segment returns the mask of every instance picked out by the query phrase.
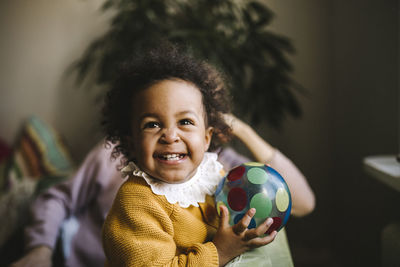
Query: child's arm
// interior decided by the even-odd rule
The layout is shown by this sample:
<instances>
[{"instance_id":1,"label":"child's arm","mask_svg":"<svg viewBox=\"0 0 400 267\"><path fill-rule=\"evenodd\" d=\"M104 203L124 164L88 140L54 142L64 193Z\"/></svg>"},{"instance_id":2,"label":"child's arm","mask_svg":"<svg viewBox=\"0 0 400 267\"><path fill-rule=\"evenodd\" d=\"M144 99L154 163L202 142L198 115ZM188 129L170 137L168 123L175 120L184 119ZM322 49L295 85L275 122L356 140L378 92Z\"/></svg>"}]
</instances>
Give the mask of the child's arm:
<instances>
[{"instance_id":1,"label":"child's arm","mask_svg":"<svg viewBox=\"0 0 400 267\"><path fill-rule=\"evenodd\" d=\"M292 209L292 214L296 216L303 216L309 213L314 209L315 203L315 196L306 179L299 169L289 159L258 135L252 127L230 114L226 114L225 117L227 124L231 126L233 135L241 141L249 150L257 161L269 164L272 167L278 171L285 179L291 192L293 204Z\"/></svg>"},{"instance_id":2,"label":"child's arm","mask_svg":"<svg viewBox=\"0 0 400 267\"><path fill-rule=\"evenodd\" d=\"M252 229L247 228L252 218L256 212L254 208L250 209L242 219L236 225L232 226L229 225L229 214L228 210L225 206L221 206L220 209L221 214L220 221L220 225L216 234L213 240L213 242L217 248L219 259L219 266L223 266L235 257L251 249L266 245L273 241L277 233L275 230L270 235L263 236L273 222L272 218L268 218L265 222L256 228Z\"/></svg>"}]
</instances>

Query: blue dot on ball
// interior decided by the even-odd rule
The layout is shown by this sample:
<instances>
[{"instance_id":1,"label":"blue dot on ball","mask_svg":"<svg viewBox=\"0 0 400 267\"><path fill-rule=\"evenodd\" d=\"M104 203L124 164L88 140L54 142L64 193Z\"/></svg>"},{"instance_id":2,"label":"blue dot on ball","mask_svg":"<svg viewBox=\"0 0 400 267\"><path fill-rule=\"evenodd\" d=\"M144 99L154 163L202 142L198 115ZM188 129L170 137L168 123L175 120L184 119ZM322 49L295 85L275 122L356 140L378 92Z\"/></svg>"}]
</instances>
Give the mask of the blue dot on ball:
<instances>
[{"instance_id":1,"label":"blue dot on ball","mask_svg":"<svg viewBox=\"0 0 400 267\"><path fill-rule=\"evenodd\" d=\"M234 224L236 224L244 217L245 213L241 213L237 215L234 218ZM256 223L253 217L250 222L248 227L247 228L249 229L256 228Z\"/></svg>"}]
</instances>

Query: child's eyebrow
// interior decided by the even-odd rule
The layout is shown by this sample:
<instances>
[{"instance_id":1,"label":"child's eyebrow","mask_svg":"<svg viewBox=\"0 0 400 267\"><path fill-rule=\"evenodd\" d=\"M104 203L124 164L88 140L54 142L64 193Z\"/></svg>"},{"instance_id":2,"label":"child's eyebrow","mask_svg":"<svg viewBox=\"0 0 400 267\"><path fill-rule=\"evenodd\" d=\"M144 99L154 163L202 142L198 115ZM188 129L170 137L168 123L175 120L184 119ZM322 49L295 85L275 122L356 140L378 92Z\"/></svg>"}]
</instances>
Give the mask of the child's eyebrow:
<instances>
[{"instance_id":1,"label":"child's eyebrow","mask_svg":"<svg viewBox=\"0 0 400 267\"><path fill-rule=\"evenodd\" d=\"M153 118L160 119L160 115L156 113L144 113L139 116L139 121L141 121L147 118ZM185 111L181 111L175 114L175 116L180 116L191 115L199 119L199 117L195 111L189 110L183 110Z\"/></svg>"},{"instance_id":2,"label":"child's eyebrow","mask_svg":"<svg viewBox=\"0 0 400 267\"><path fill-rule=\"evenodd\" d=\"M179 112L175 115L180 116L188 115L192 115L197 118L198 118L198 117L197 113L191 110L186 110L184 111Z\"/></svg>"},{"instance_id":3,"label":"child's eyebrow","mask_svg":"<svg viewBox=\"0 0 400 267\"><path fill-rule=\"evenodd\" d=\"M139 121L145 120L144 119L149 117L153 118L157 118L158 120L159 116L155 113L145 113L139 116Z\"/></svg>"}]
</instances>

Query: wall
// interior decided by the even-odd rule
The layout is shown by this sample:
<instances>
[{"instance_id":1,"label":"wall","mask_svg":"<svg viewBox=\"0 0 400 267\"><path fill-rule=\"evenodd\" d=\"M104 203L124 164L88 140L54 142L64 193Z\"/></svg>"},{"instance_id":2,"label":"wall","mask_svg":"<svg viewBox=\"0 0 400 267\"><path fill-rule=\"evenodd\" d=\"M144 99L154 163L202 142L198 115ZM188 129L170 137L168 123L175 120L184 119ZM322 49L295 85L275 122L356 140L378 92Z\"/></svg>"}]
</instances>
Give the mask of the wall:
<instances>
[{"instance_id":1,"label":"wall","mask_svg":"<svg viewBox=\"0 0 400 267\"><path fill-rule=\"evenodd\" d=\"M380 183L363 171L362 158L369 155L394 154L399 152L399 94L398 76L399 72L399 28L398 24L399 14L399 2L395 0L389 1L335 1L333 21L334 29L334 71L334 98L336 105L333 122L335 130L334 148L335 160L338 164L333 173L336 182L332 189L335 194L332 205L339 207L334 209L342 216L341 226L334 229L333 243L335 248L350 266L379 266L381 254L380 247L380 236L383 226L392 221L400 219L400 214L397 207L400 202L400 194ZM346 228L349 234L342 234Z\"/></svg>"},{"instance_id":2,"label":"wall","mask_svg":"<svg viewBox=\"0 0 400 267\"><path fill-rule=\"evenodd\" d=\"M93 108L94 102L94 89L82 88L78 90L72 75L67 75L66 70L82 53L84 49L94 37L102 33L107 27L107 16L101 14L99 10L102 1L98 0L85 1L19 0L0 1L0 125L0 136L11 144L23 120L32 114L36 114L52 125L64 135L68 143L72 148L73 155L78 159L93 145L98 127L96 122L98 110ZM86 87L93 87L86 83Z\"/></svg>"},{"instance_id":3,"label":"wall","mask_svg":"<svg viewBox=\"0 0 400 267\"><path fill-rule=\"evenodd\" d=\"M297 266L380 266L380 234L384 225L399 218L397 206L400 200L398 193L375 180L364 172L362 162L363 157L370 155L398 153L399 143L399 60L399 20L398 1L364 1L360 0L344 1L310 1L266 1L277 15L274 24L275 29L293 39L297 52L293 59L295 66L295 78L308 89L308 94L300 97L304 110L304 117L298 121L290 119L286 122L281 133L268 128L264 135L294 160L307 176L317 196L317 208L313 214L301 219L293 219L287 227L295 260Z\"/></svg>"},{"instance_id":4,"label":"wall","mask_svg":"<svg viewBox=\"0 0 400 267\"><path fill-rule=\"evenodd\" d=\"M311 215L301 218L293 218L287 227L293 255L297 266L309 266L313 264L321 266L334 261L331 249L330 241L332 236L331 221L332 192L333 181L331 174L334 167L333 140L335 136L333 125L332 101L334 92L333 71L333 53L334 49L332 19L333 13L331 1L306 1L279 1L265 1L276 15L272 28L290 38L295 46L296 52L291 58L295 68L294 77L307 91L303 94L297 94L303 109L303 115L301 119L288 118L281 131L267 128L265 132L265 137L293 160L304 173L315 192L317 201L316 209Z\"/></svg>"}]
</instances>

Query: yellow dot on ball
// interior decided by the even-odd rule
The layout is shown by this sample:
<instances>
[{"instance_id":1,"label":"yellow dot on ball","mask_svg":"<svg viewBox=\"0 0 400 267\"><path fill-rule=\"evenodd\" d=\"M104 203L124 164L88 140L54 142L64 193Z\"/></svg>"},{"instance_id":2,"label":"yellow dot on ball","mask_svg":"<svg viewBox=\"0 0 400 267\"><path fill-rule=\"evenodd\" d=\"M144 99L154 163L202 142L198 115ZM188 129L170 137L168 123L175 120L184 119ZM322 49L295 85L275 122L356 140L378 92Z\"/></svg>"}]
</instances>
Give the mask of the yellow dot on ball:
<instances>
[{"instance_id":1,"label":"yellow dot on ball","mask_svg":"<svg viewBox=\"0 0 400 267\"><path fill-rule=\"evenodd\" d=\"M281 212L282 212L286 211L289 205L289 196L287 192L284 188L279 188L276 193L276 203L277 209Z\"/></svg>"},{"instance_id":2,"label":"yellow dot on ball","mask_svg":"<svg viewBox=\"0 0 400 267\"><path fill-rule=\"evenodd\" d=\"M218 201L217 204L217 210L219 217L220 215L220 207L221 205L225 205L224 202L220 201Z\"/></svg>"},{"instance_id":3,"label":"yellow dot on ball","mask_svg":"<svg viewBox=\"0 0 400 267\"><path fill-rule=\"evenodd\" d=\"M264 164L259 162L248 162L243 165L250 166L260 167L264 166Z\"/></svg>"}]
</instances>

